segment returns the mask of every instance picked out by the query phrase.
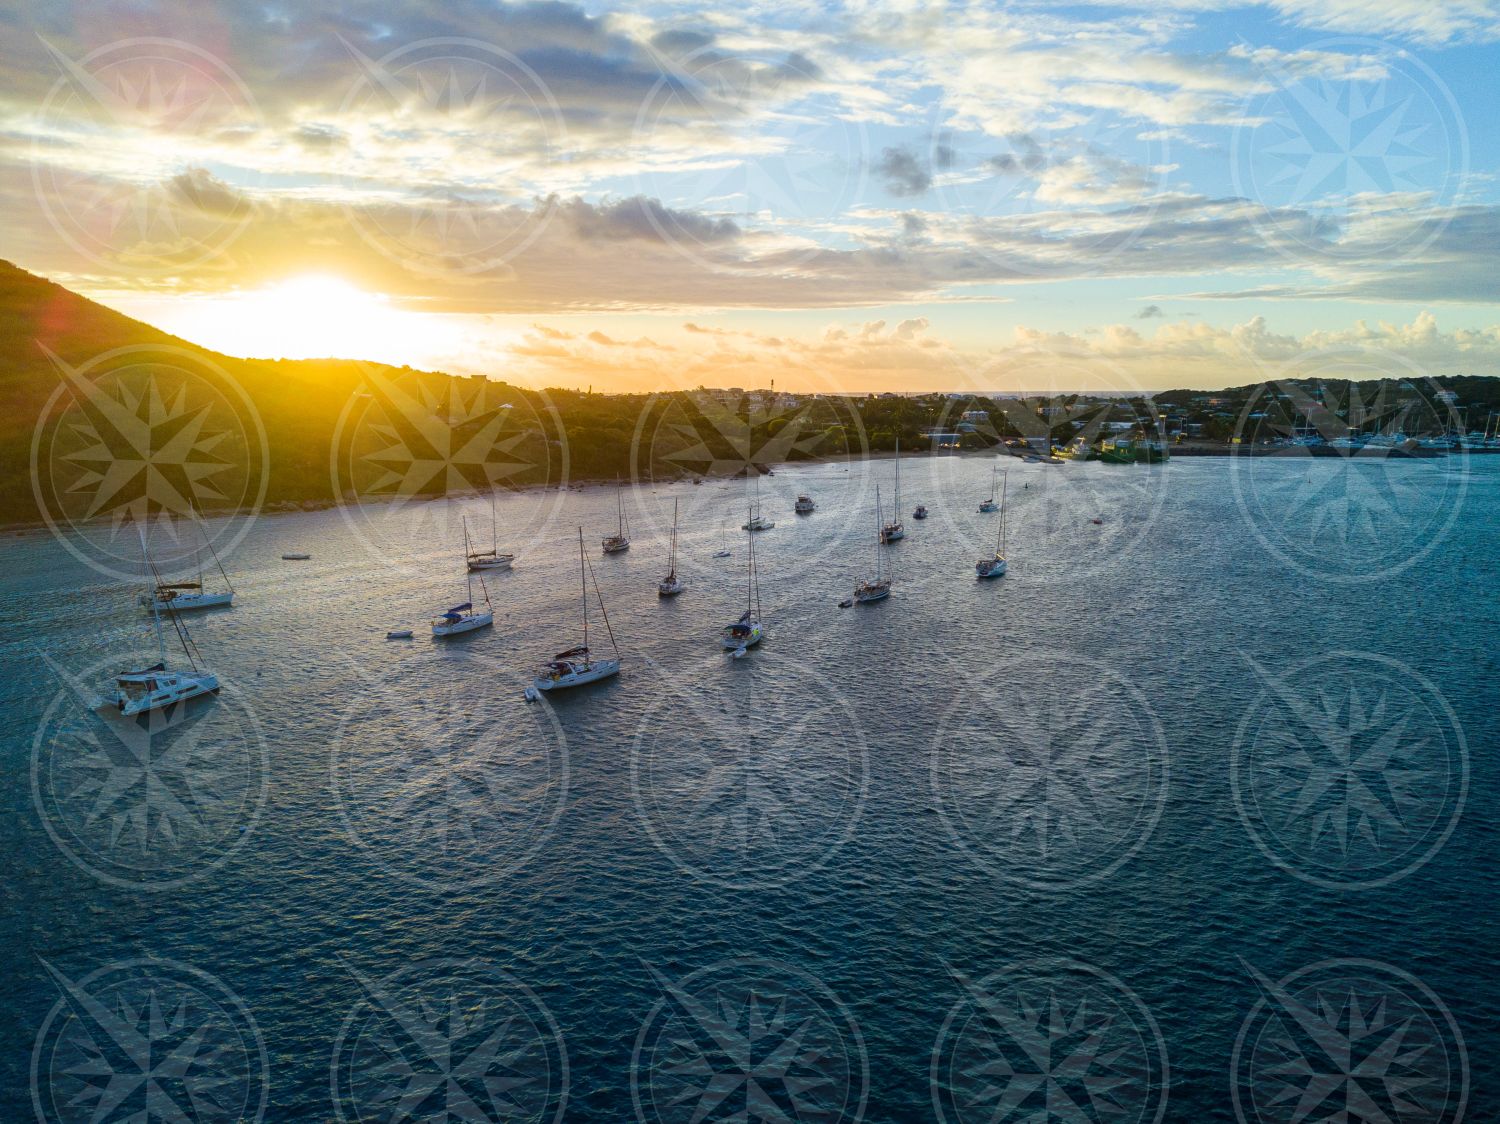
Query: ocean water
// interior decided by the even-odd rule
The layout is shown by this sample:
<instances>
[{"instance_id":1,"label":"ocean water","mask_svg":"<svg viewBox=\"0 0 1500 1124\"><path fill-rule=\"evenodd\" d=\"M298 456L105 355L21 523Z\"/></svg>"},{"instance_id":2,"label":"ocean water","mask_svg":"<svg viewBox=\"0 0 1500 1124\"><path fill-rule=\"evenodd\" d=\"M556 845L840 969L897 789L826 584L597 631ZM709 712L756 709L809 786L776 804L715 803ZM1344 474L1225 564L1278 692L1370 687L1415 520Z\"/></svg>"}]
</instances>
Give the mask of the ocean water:
<instances>
[{"instance_id":1,"label":"ocean water","mask_svg":"<svg viewBox=\"0 0 1500 1124\"><path fill-rule=\"evenodd\" d=\"M513 571L486 577L496 627L444 644L429 638L427 619L468 596L459 560L463 530L488 544L486 501L259 516L224 541L236 607L191 618L191 636L225 690L160 729L105 721L84 705L113 670L152 653L130 531L105 544L28 533L0 544L4 800L2 1119L167 1119L364 1120L1277 1121L1337 1119L1500 1120L1500 891L1496 648L1500 457L1381 462L1184 459L1153 468L1006 463L1005 578L976 582L972 564L997 547L1000 517L978 513L995 461L952 457L902 461L906 539L877 548L874 486L892 500L893 460L785 467L759 482L758 500L777 526L755 538L766 641L733 660L717 635L746 605L745 481L509 494L498 502L499 545L518 554ZM618 679L535 704L521 695L536 661L580 640L578 527L625 667ZM879 558L896 583L884 604L838 607ZM675 498L685 594L657 598ZM619 502L631 521L632 550L601 557ZM157 529L152 550L175 570L186 556ZM594 603L591 641L610 646ZM801 490L820 508L792 514Z\"/></svg>"}]
</instances>

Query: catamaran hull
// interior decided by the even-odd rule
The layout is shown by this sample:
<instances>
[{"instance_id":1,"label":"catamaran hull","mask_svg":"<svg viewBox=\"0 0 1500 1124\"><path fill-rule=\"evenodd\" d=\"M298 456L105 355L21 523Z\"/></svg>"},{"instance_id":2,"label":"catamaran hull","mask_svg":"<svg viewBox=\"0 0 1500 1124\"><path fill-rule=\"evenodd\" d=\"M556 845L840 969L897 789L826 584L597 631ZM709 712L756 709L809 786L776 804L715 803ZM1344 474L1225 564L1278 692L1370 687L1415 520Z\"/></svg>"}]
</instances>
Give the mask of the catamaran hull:
<instances>
[{"instance_id":1,"label":"catamaran hull","mask_svg":"<svg viewBox=\"0 0 1500 1124\"><path fill-rule=\"evenodd\" d=\"M535 677L533 685L535 689L542 692L547 692L580 686L616 675L620 669L619 660L597 660L587 668L556 677Z\"/></svg>"},{"instance_id":2,"label":"catamaran hull","mask_svg":"<svg viewBox=\"0 0 1500 1124\"><path fill-rule=\"evenodd\" d=\"M216 676L212 674L192 677L183 677L179 682L137 699L130 699L118 692L111 692L105 696L105 704L112 707L125 717L132 717L171 707L197 697L218 693L220 686Z\"/></svg>"},{"instance_id":3,"label":"catamaran hull","mask_svg":"<svg viewBox=\"0 0 1500 1124\"><path fill-rule=\"evenodd\" d=\"M153 610L177 612L232 605L234 592L219 593L185 594L169 598L153 598L151 594L143 594L140 598L141 605L149 611Z\"/></svg>"},{"instance_id":4,"label":"catamaran hull","mask_svg":"<svg viewBox=\"0 0 1500 1124\"><path fill-rule=\"evenodd\" d=\"M444 624L433 623L432 632L435 638L445 638L493 625L493 613L482 613L465 618L451 624Z\"/></svg>"}]
</instances>

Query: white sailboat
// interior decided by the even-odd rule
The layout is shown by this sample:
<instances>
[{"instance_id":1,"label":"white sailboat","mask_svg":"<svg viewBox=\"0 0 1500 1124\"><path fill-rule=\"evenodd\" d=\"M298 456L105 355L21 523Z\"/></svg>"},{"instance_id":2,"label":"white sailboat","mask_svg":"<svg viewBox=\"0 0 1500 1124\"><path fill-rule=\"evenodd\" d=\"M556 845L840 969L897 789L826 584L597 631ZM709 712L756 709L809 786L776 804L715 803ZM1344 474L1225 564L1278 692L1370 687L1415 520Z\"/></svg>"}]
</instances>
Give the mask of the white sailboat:
<instances>
[{"instance_id":1,"label":"white sailboat","mask_svg":"<svg viewBox=\"0 0 1500 1124\"><path fill-rule=\"evenodd\" d=\"M466 574L467 591L469 599L464 603L450 608L431 622L431 630L434 638L445 638L476 630L493 624L493 610L483 577L479 577L485 608L479 609L474 605L472 596L473 572L469 570ZM468 541L466 519L464 529L466 545Z\"/></svg>"},{"instance_id":2,"label":"white sailboat","mask_svg":"<svg viewBox=\"0 0 1500 1124\"><path fill-rule=\"evenodd\" d=\"M896 458L895 469L895 490L892 515L891 521L882 526L880 537L882 542L887 544L904 538L904 527L900 515L900 449L898 436L896 442L895 454Z\"/></svg>"},{"instance_id":3,"label":"white sailboat","mask_svg":"<svg viewBox=\"0 0 1500 1124\"><path fill-rule=\"evenodd\" d=\"M742 529L753 532L768 530L774 528L775 523L763 515L759 494L759 472L755 475L754 496L746 522L742 525Z\"/></svg>"},{"instance_id":4,"label":"white sailboat","mask_svg":"<svg viewBox=\"0 0 1500 1124\"><path fill-rule=\"evenodd\" d=\"M469 542L465 523L466 553L467 569L472 572L479 572L510 569L515 557L512 553L498 552L496 509L493 488L490 489L490 497L492 536L492 545L489 551L475 551Z\"/></svg>"},{"instance_id":5,"label":"white sailboat","mask_svg":"<svg viewBox=\"0 0 1500 1124\"><path fill-rule=\"evenodd\" d=\"M1001 481L1001 514L995 554L992 558L980 559L976 564L976 574L979 579L996 578L1005 575L1007 568L1005 549L1005 537L1006 517L1005 502L1007 475Z\"/></svg>"},{"instance_id":6,"label":"white sailboat","mask_svg":"<svg viewBox=\"0 0 1500 1124\"><path fill-rule=\"evenodd\" d=\"M880 546L883 542L883 507L881 501L879 486L877 484L876 495L876 525L877 531L875 557L876 562L874 578L862 581L854 588L853 599L855 603L869 603L882 600L889 596L891 589L891 578L884 573L883 556Z\"/></svg>"},{"instance_id":7,"label":"white sailboat","mask_svg":"<svg viewBox=\"0 0 1500 1124\"><path fill-rule=\"evenodd\" d=\"M747 566L747 608L737 621L725 627L721 633L721 641L725 649L731 651L736 659L744 656L748 648L758 644L763 636L754 539L754 532L747 532L748 557Z\"/></svg>"},{"instance_id":8,"label":"white sailboat","mask_svg":"<svg viewBox=\"0 0 1500 1124\"><path fill-rule=\"evenodd\" d=\"M199 655L185 623L175 611L167 611L191 670L174 670L167 667L165 639L161 621L162 610L153 599L150 606L157 640L158 662L151 667L119 673L100 701L100 705L114 708L123 716L136 716L184 702L192 698L218 692L220 685L216 675L198 668ZM141 534L143 555L159 589L162 583L146 547L145 536Z\"/></svg>"},{"instance_id":9,"label":"white sailboat","mask_svg":"<svg viewBox=\"0 0 1500 1124\"><path fill-rule=\"evenodd\" d=\"M672 597L681 593L685 585L676 573L677 544L678 528L678 500L674 497L674 517L670 542L668 571L666 575L658 584L658 592L660 597Z\"/></svg>"},{"instance_id":10,"label":"white sailboat","mask_svg":"<svg viewBox=\"0 0 1500 1124\"><path fill-rule=\"evenodd\" d=\"M732 552L729 548L729 541L727 525L727 520L721 520L721 549L714 554L714 558L725 558L730 557Z\"/></svg>"},{"instance_id":11,"label":"white sailboat","mask_svg":"<svg viewBox=\"0 0 1500 1124\"><path fill-rule=\"evenodd\" d=\"M992 465L992 482L989 497L980 503L978 510L982 513L994 513L999 509L995 499L996 489L995 489L997 466Z\"/></svg>"},{"instance_id":12,"label":"white sailboat","mask_svg":"<svg viewBox=\"0 0 1500 1124\"><path fill-rule=\"evenodd\" d=\"M583 639L582 644L559 653L542 665L533 681L533 686L526 689L526 698L533 700L539 697L538 692L546 692L578 686L616 675L620 669L619 653L596 580L594 584L601 616L605 624L614 654L613 658L595 659L591 652L589 637L588 608L588 581L593 574L584 554L582 528L579 527L579 545Z\"/></svg>"},{"instance_id":13,"label":"white sailboat","mask_svg":"<svg viewBox=\"0 0 1500 1124\"><path fill-rule=\"evenodd\" d=\"M205 587L200 552L197 557L198 565L197 579L193 581L167 582L156 581L153 588L139 595L139 603L148 610L181 611L231 605L236 594L211 541L198 523L199 532L210 551L223 581L223 590L210 590ZM195 509L192 516L197 525Z\"/></svg>"},{"instance_id":14,"label":"white sailboat","mask_svg":"<svg viewBox=\"0 0 1500 1124\"><path fill-rule=\"evenodd\" d=\"M605 554L619 553L629 549L630 543L628 524L623 509L623 493L617 480L617 510L618 516L617 533L607 536L602 541L602 549Z\"/></svg>"}]
</instances>

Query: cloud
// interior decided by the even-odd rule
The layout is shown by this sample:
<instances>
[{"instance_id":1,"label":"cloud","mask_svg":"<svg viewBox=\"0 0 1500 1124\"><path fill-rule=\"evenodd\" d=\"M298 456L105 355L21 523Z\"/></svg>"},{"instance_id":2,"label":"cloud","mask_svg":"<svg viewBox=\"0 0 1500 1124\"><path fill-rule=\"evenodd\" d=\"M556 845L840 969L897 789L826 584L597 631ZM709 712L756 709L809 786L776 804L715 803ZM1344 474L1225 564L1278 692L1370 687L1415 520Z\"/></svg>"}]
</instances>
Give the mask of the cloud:
<instances>
[{"instance_id":1,"label":"cloud","mask_svg":"<svg viewBox=\"0 0 1500 1124\"><path fill-rule=\"evenodd\" d=\"M1156 304L1148 304L1141 309L1136 315L1136 319L1159 319L1164 315L1160 306Z\"/></svg>"},{"instance_id":2,"label":"cloud","mask_svg":"<svg viewBox=\"0 0 1500 1124\"><path fill-rule=\"evenodd\" d=\"M902 197L916 196L925 193L932 184L932 173L921 164L912 152L903 148L887 147L872 167L874 174L883 180L885 190L893 196Z\"/></svg>"}]
</instances>

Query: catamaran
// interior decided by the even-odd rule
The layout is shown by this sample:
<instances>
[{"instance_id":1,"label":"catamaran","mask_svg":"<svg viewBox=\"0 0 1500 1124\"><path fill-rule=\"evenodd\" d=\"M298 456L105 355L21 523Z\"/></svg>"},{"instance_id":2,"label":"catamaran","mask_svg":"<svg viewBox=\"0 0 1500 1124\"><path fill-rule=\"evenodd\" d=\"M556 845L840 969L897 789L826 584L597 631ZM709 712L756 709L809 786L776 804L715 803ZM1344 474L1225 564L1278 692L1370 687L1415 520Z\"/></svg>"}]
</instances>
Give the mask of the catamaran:
<instances>
[{"instance_id":1,"label":"catamaran","mask_svg":"<svg viewBox=\"0 0 1500 1124\"><path fill-rule=\"evenodd\" d=\"M533 686L526 690L526 697L531 700L538 698L538 692L545 692L582 685L615 675L620 671L619 653L596 581L594 587L600 610L614 653L613 658L597 659L592 657L589 640L588 603L588 585L592 572L584 554L582 528L579 527L579 545L583 639L582 644L559 653L542 665L533 681Z\"/></svg>"},{"instance_id":2,"label":"catamaran","mask_svg":"<svg viewBox=\"0 0 1500 1124\"><path fill-rule=\"evenodd\" d=\"M992 558L980 559L976 564L976 574L979 579L997 578L1005 574L1007 569L1005 553L1005 535L1006 517L1005 500L1007 473L1001 483L1001 514L995 554Z\"/></svg>"},{"instance_id":3,"label":"catamaran","mask_svg":"<svg viewBox=\"0 0 1500 1124\"><path fill-rule=\"evenodd\" d=\"M992 482L989 497L980 503L978 510L982 513L992 513L998 511L998 506L995 499L995 487L997 470L996 466L992 466Z\"/></svg>"},{"instance_id":4,"label":"catamaran","mask_svg":"<svg viewBox=\"0 0 1500 1124\"><path fill-rule=\"evenodd\" d=\"M623 493L617 480L617 513L618 517L617 532L613 535L605 537L602 541L602 549L605 554L618 553L629 549L630 541L627 521L623 511Z\"/></svg>"},{"instance_id":5,"label":"catamaran","mask_svg":"<svg viewBox=\"0 0 1500 1124\"><path fill-rule=\"evenodd\" d=\"M219 692L220 685L216 675L199 669L198 662L200 656L183 619L172 609L168 613L191 670L172 670L167 667L165 639L161 621L162 608L153 600L150 606L157 640L158 662L148 667L119 674L100 700L100 705L114 708L122 715L132 717L187 701L192 698ZM141 536L143 554L159 589L163 585L147 550L144 532Z\"/></svg>"},{"instance_id":6,"label":"catamaran","mask_svg":"<svg viewBox=\"0 0 1500 1124\"><path fill-rule=\"evenodd\" d=\"M854 589L853 600L857 603L868 603L882 600L889 596L891 588L891 579L884 573L883 562L883 553L879 548L884 541L883 532L883 509L879 488L877 484L876 493L876 558L875 577L860 582Z\"/></svg>"},{"instance_id":7,"label":"catamaran","mask_svg":"<svg viewBox=\"0 0 1500 1124\"><path fill-rule=\"evenodd\" d=\"M723 647L732 652L736 659L744 656L748 648L759 643L763 636L758 583L758 572L755 557L754 533L747 534L748 555L747 570L747 608L737 621L723 628L721 635Z\"/></svg>"},{"instance_id":8,"label":"catamaran","mask_svg":"<svg viewBox=\"0 0 1500 1124\"><path fill-rule=\"evenodd\" d=\"M510 553L502 553L498 551L496 518L494 492L492 487L490 494L491 520L492 530L492 545L489 551L473 550L469 541L465 519L465 536L467 569L472 572L478 572L509 569L514 561L514 555Z\"/></svg>"},{"instance_id":9,"label":"catamaran","mask_svg":"<svg viewBox=\"0 0 1500 1124\"><path fill-rule=\"evenodd\" d=\"M678 522L678 500L674 497L674 517L670 542L668 571L666 575L658 584L658 592L660 597L671 597L680 594L684 588L684 584L676 573Z\"/></svg>"},{"instance_id":10,"label":"catamaran","mask_svg":"<svg viewBox=\"0 0 1500 1124\"><path fill-rule=\"evenodd\" d=\"M904 526L899 515L900 509L900 449L898 436L896 442L895 454L896 458L895 467L895 490L891 522L882 525L880 537L882 542L887 544L904 538Z\"/></svg>"},{"instance_id":11,"label":"catamaran","mask_svg":"<svg viewBox=\"0 0 1500 1124\"><path fill-rule=\"evenodd\" d=\"M197 557L198 565L197 579L193 581L169 582L157 581L153 588L139 595L139 603L148 610L181 611L231 605L235 592L212 543L199 524L199 531L210 552L223 580L224 589L213 591L205 589L200 551ZM194 522L198 522L194 510Z\"/></svg>"}]
</instances>

